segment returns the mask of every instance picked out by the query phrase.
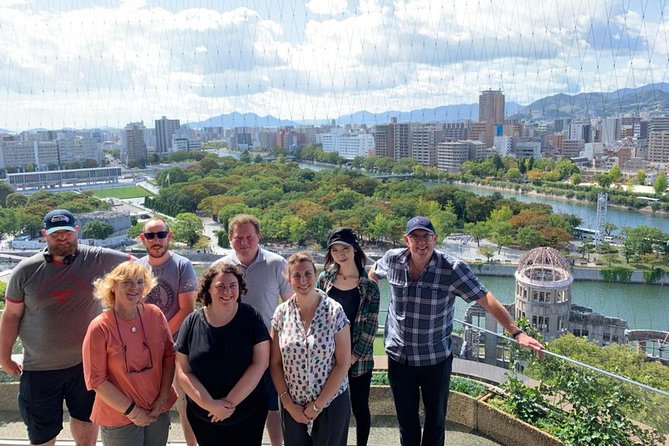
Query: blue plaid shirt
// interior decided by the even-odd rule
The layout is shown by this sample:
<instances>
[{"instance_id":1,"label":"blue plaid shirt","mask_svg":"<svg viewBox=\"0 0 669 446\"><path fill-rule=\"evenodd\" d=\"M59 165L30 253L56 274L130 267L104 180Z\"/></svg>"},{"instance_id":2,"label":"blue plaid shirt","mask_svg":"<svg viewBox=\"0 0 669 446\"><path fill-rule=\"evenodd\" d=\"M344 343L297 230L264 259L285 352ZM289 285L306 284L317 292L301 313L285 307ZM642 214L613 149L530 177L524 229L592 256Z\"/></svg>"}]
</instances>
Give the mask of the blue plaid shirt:
<instances>
[{"instance_id":1,"label":"blue plaid shirt","mask_svg":"<svg viewBox=\"0 0 669 446\"><path fill-rule=\"evenodd\" d=\"M430 260L417 280L411 279L409 272L409 250L404 248L390 250L376 263L375 272L380 278L387 278L390 286L390 304L385 327L385 350L389 357L398 362L414 366L424 366L437 364L450 356L452 326L455 304L455 297L459 296L469 303L484 297L488 291L479 281L465 261L435 249Z\"/></svg>"}]
</instances>

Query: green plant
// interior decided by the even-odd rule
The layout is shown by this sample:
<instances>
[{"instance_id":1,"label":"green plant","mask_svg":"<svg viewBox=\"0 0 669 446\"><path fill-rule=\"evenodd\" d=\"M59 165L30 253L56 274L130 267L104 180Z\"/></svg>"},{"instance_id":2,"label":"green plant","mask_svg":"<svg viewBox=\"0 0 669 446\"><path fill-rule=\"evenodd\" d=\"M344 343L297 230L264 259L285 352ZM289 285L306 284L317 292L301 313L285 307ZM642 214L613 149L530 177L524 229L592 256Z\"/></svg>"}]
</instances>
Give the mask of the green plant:
<instances>
[{"instance_id":1,"label":"green plant","mask_svg":"<svg viewBox=\"0 0 669 446\"><path fill-rule=\"evenodd\" d=\"M452 376L450 382L449 386L450 390L455 391L469 395L474 397L478 397L484 394L487 390L486 386L479 382L470 379L457 376Z\"/></svg>"}]
</instances>

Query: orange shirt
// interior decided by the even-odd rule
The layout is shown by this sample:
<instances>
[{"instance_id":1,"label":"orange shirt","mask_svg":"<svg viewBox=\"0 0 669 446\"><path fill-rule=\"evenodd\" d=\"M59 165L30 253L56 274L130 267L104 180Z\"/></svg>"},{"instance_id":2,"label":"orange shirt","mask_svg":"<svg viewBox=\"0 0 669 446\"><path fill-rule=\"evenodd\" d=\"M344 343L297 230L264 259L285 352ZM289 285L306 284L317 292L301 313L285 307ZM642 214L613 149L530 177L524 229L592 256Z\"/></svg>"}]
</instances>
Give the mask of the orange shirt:
<instances>
[{"instance_id":1,"label":"orange shirt","mask_svg":"<svg viewBox=\"0 0 669 446\"><path fill-rule=\"evenodd\" d=\"M84 377L87 388L93 390L107 380L137 405L146 410L150 410L160 391L163 367L176 363L172 337L166 320L159 308L151 304L144 304L141 320L137 318L131 321L115 319L112 309L106 310L90 323L82 346ZM101 426L120 426L132 423L127 417L105 403L100 397L96 396L90 420ZM176 393L173 387L161 412L167 412L176 400ZM127 373L129 371L147 369L152 363L152 367L139 373ZM123 353L123 342L127 347L127 353ZM144 345L144 332L149 349ZM123 339L119 338L119 330Z\"/></svg>"}]
</instances>

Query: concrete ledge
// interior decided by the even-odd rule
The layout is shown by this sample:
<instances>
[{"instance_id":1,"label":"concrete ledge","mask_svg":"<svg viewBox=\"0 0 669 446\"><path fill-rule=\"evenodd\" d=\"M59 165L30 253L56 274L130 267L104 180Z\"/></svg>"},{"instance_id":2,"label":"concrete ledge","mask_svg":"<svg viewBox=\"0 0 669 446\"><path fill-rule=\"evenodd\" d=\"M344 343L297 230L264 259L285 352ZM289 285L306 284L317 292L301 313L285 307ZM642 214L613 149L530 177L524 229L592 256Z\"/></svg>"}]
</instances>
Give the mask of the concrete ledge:
<instances>
[{"instance_id":1,"label":"concrete ledge","mask_svg":"<svg viewBox=\"0 0 669 446\"><path fill-rule=\"evenodd\" d=\"M503 446L562 446L563 444L560 440L535 427L516 418L512 415L502 411L490 405L486 401L492 394L487 394L477 398L459 392L451 391L448 403L447 421L467 427L473 431L492 439ZM373 415L395 415L395 410L389 386L372 386L370 394L370 409Z\"/></svg>"}]
</instances>

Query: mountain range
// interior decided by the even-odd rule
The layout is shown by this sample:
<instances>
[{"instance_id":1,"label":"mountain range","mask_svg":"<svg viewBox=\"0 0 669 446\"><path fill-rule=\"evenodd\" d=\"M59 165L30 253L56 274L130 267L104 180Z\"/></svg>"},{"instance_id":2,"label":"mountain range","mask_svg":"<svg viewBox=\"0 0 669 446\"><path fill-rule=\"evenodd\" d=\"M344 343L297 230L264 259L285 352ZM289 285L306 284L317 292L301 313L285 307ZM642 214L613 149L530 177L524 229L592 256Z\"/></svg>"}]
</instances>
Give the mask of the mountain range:
<instances>
[{"instance_id":1,"label":"mountain range","mask_svg":"<svg viewBox=\"0 0 669 446\"><path fill-rule=\"evenodd\" d=\"M630 114L637 115L642 112L656 113L669 111L669 83L655 83L636 88L627 88L605 93L598 92L594 93L582 93L575 95L558 94L540 99L520 109L517 114L507 113L507 117L522 119L552 119L570 117L604 117Z\"/></svg>"},{"instance_id":2,"label":"mountain range","mask_svg":"<svg viewBox=\"0 0 669 446\"><path fill-rule=\"evenodd\" d=\"M579 93L575 95L559 94L542 98L525 106L512 102L506 102L505 111L508 119L535 119L552 120L558 118L575 118L604 117L630 114L637 115L641 112L652 113L669 110L669 83L655 83L636 88L626 88L610 92ZM396 117L399 122L446 122L470 119L474 121L478 120L478 104L458 104L407 111L389 111L378 113L362 111L337 117L333 120L339 125L373 125L389 123L392 117ZM267 127L294 126L302 124L322 125L329 124L332 120L281 120L270 115L261 117L253 113L239 113L235 112L210 118L204 121L188 123L192 128L260 126Z\"/></svg>"},{"instance_id":3,"label":"mountain range","mask_svg":"<svg viewBox=\"0 0 669 446\"><path fill-rule=\"evenodd\" d=\"M558 118L576 118L603 117L625 115L637 115L642 112L655 113L669 111L669 83L655 83L636 88L625 88L610 92L581 93L574 95L558 94L542 98L525 106L512 102L506 102L505 107L506 116L510 119L533 119L552 120ZM463 120L478 120L478 104L458 104L407 111L389 111L378 113L360 111L333 118L337 125L365 125L369 126L388 123L394 117L400 122L447 122ZM212 117L203 121L187 123L192 128L217 127L276 127L295 126L309 124L317 126L331 123L332 119L310 120L292 120L280 119L270 115L260 116L254 113L245 113L233 112ZM0 134L11 132L0 127Z\"/></svg>"}]
</instances>

